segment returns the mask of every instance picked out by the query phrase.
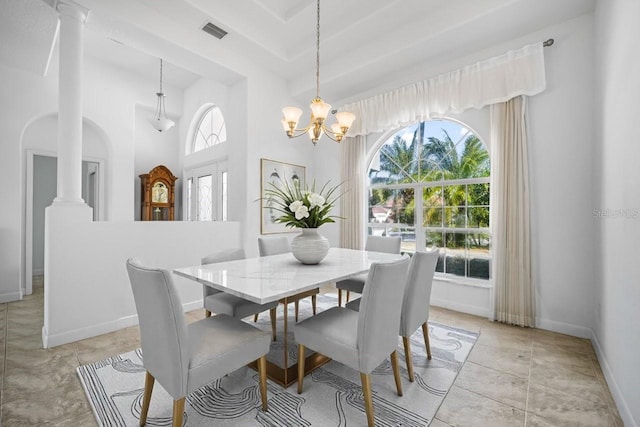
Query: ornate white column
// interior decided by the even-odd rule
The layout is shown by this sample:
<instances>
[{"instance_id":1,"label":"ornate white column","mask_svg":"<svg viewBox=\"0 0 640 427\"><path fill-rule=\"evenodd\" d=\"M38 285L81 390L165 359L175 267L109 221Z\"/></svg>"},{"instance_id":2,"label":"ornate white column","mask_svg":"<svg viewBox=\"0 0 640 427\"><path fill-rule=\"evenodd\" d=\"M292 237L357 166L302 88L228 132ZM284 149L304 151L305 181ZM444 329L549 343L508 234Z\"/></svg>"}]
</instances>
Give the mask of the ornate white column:
<instances>
[{"instance_id":1,"label":"ornate white column","mask_svg":"<svg viewBox=\"0 0 640 427\"><path fill-rule=\"evenodd\" d=\"M59 95L58 139L57 146L58 156L57 179L57 196L54 200L54 205L62 203L84 204L81 194L82 176L82 79L83 57L83 34L84 26L89 10L71 0L57 0L56 7L60 14L59 57Z\"/></svg>"}]
</instances>

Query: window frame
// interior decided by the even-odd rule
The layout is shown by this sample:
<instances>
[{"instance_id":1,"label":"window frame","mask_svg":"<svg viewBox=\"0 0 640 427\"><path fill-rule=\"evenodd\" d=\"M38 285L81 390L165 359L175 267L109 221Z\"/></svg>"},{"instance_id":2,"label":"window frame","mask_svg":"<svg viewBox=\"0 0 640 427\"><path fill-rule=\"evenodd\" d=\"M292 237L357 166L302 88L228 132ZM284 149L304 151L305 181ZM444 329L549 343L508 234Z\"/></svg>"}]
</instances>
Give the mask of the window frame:
<instances>
[{"instance_id":1,"label":"window frame","mask_svg":"<svg viewBox=\"0 0 640 427\"><path fill-rule=\"evenodd\" d=\"M464 275L442 272L437 272L436 277L445 281L491 287L492 283L491 265L492 261L492 244L491 226L483 227L469 227L467 209L477 206L488 207L490 219L491 199L489 192L488 205L468 205L469 185L480 184L490 184L491 176L475 178L443 179L432 181L417 181L391 184L381 183L371 184L370 173L371 168L380 157L380 153L385 145L392 142L394 137L404 130L421 123L416 122L385 133L370 150L367 159L365 171L365 206L367 210L365 218L365 235L371 235L374 228L378 229L382 228L385 236L391 228L400 228L399 233L412 233L415 237L415 250L426 250L427 233L432 232L445 233L463 233L467 236L471 234L488 234L488 278L473 277L469 275L471 257L469 253L469 243L465 243L465 271ZM425 188L456 186L464 184L466 197L464 203L465 213L465 222L464 227L448 227L444 222L439 226L430 226L424 225L424 192ZM370 222L371 216L370 194L377 189L397 190L412 189L414 204L414 224L403 227L401 223ZM459 120L444 117L433 120L452 122L469 130L465 137L473 135L479 140L489 156L491 162L489 148L479 134L469 125ZM447 245L444 241L439 248L441 257L447 258ZM445 209L447 205L445 199L440 206Z\"/></svg>"},{"instance_id":2,"label":"window frame","mask_svg":"<svg viewBox=\"0 0 640 427\"><path fill-rule=\"evenodd\" d=\"M193 124L189 147L190 149L187 155L204 151L212 148L218 145L226 143L228 139L227 137L226 120L222 111L218 105L211 103L209 103L202 106L194 118L197 118L192 122ZM212 133L206 136L204 134L201 130L202 124L205 119L213 110L217 110L222 118L222 126L220 130L224 130L224 140L221 140L219 136L222 132L217 133L219 134ZM196 150L196 145L200 134L205 141L205 142L214 135L216 135L217 142Z\"/></svg>"}]
</instances>

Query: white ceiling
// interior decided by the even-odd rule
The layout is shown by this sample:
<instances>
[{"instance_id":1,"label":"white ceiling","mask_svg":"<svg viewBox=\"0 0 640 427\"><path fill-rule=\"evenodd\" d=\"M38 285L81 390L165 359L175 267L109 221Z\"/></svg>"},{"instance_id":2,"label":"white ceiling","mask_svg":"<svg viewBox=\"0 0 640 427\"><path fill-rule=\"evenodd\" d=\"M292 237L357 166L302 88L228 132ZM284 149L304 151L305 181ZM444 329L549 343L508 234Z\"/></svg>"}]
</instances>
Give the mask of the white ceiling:
<instances>
[{"instance_id":1,"label":"white ceiling","mask_svg":"<svg viewBox=\"0 0 640 427\"><path fill-rule=\"evenodd\" d=\"M309 100L315 93L315 50L316 2L312 0L76 0L91 11L87 26L85 48L89 54L158 79L158 57L166 58L165 82L185 88L200 76L208 76L229 84L250 73L257 66L264 67L288 81L292 96ZM597 0L321 0L321 94L326 99L346 99L380 85L384 81L424 64L476 52L592 11ZM31 15L46 16L50 22L51 11L40 6L53 0L2 0L3 13L0 19L0 37L18 46L11 49L0 48L0 62L27 69L42 68L52 47L32 34L41 32L40 21ZM211 22L229 32L221 41L201 31L205 22ZM18 55L19 50L30 55ZM31 7L17 7L26 3Z\"/></svg>"},{"instance_id":2,"label":"white ceiling","mask_svg":"<svg viewBox=\"0 0 640 427\"><path fill-rule=\"evenodd\" d=\"M57 13L49 6L41 1L11 0L2 0L0 7L0 63L11 65L16 65L23 70L43 75L48 65L55 39L58 31L58 20Z\"/></svg>"}]
</instances>

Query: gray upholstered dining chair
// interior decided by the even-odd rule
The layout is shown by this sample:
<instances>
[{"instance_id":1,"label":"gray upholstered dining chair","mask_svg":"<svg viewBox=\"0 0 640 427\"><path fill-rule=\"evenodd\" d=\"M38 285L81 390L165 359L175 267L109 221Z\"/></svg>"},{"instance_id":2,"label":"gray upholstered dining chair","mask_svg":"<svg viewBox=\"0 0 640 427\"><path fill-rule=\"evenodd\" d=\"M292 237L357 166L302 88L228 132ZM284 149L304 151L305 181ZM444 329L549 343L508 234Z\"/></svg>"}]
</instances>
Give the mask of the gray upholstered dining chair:
<instances>
[{"instance_id":1,"label":"gray upholstered dining chair","mask_svg":"<svg viewBox=\"0 0 640 427\"><path fill-rule=\"evenodd\" d=\"M402 387L397 359L398 333L405 279L410 259L406 255L398 261L391 263L374 263L370 268L363 291L361 311L357 312L343 307L333 307L317 315L304 320L294 326L295 339L298 343L298 393L302 392L303 387L305 352L306 347L314 350L360 372L368 425L374 427L374 417L370 379L370 373L390 356L398 395L402 396Z\"/></svg>"},{"instance_id":2,"label":"gray upholstered dining chair","mask_svg":"<svg viewBox=\"0 0 640 427\"><path fill-rule=\"evenodd\" d=\"M182 427L185 398L188 394L223 376L257 360L260 374L260 387L263 411L267 409L266 370L266 356L270 346L270 334L231 316L222 314L187 324L180 299L175 289L171 273L167 270L144 267L137 260L129 259L126 264L138 315L144 364L146 374L140 421L141 426L145 425L154 384L156 379L173 399L173 427Z\"/></svg>"},{"instance_id":3,"label":"gray upholstered dining chair","mask_svg":"<svg viewBox=\"0 0 640 427\"><path fill-rule=\"evenodd\" d=\"M276 341L276 309L279 301L263 304L258 304L236 296L214 289L209 286L203 285L203 303L205 311L205 317L210 317L211 313L222 314L226 314L240 319L248 316L255 315L254 321L257 321L257 315L262 312L268 310L270 314L273 340ZM237 260L246 258L244 249L231 249L211 254L201 259L201 265Z\"/></svg>"},{"instance_id":4,"label":"gray upholstered dining chair","mask_svg":"<svg viewBox=\"0 0 640 427\"><path fill-rule=\"evenodd\" d=\"M258 237L258 243L259 253L261 257L281 254L290 252L290 246L287 237L267 237L269 238ZM312 309L314 316L316 313L317 303L316 296L319 292L319 289L314 289L292 297L288 297L286 302L282 302L286 306L288 302L294 302L295 308L295 321L298 322L299 304L299 300L311 295L312 303ZM257 314L254 320L255 322L257 319Z\"/></svg>"},{"instance_id":5,"label":"gray upholstered dining chair","mask_svg":"<svg viewBox=\"0 0 640 427\"><path fill-rule=\"evenodd\" d=\"M417 251L412 255L406 282L402 306L399 335L402 336L406 363L410 382L414 382L414 375L410 338L417 328L421 326L428 360L432 359L428 333L428 322L430 306L430 301L433 279L439 254L439 250L435 248L426 252ZM348 302L346 307L353 310L358 311L360 306L361 298Z\"/></svg>"},{"instance_id":6,"label":"gray upholstered dining chair","mask_svg":"<svg viewBox=\"0 0 640 427\"><path fill-rule=\"evenodd\" d=\"M400 254L401 248L401 236L368 236L365 246L365 250L370 251L396 254ZM342 292L346 290L346 302L349 301L350 292L354 292L362 294L364 285L367 277L366 273L344 280L336 282L336 287L338 290L338 306L342 306Z\"/></svg>"}]
</instances>

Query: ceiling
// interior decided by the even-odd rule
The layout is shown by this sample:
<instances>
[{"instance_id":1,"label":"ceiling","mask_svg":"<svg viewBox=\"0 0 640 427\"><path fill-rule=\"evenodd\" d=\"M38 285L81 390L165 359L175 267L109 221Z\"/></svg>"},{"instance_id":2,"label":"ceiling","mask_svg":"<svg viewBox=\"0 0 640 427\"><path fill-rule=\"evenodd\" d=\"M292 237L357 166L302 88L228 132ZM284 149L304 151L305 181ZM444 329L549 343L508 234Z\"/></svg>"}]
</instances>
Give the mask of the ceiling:
<instances>
[{"instance_id":1,"label":"ceiling","mask_svg":"<svg viewBox=\"0 0 640 427\"><path fill-rule=\"evenodd\" d=\"M312 0L75 0L92 11L86 25L85 51L89 54L142 74L158 78L158 57L166 59L164 76L166 83L185 88L202 75L229 84L251 74L256 67L264 67L287 81L293 97L308 100L315 95L315 51L316 3ZM321 94L326 100L346 99L366 92L397 76L427 64L451 59L492 47L506 40L514 39L592 11L596 0L321 0ZM3 0L0 21L0 38L10 41L12 47L0 49L0 62L44 74L56 32L54 10L49 6L56 0ZM228 32L220 41L200 30L209 21Z\"/></svg>"}]
</instances>

